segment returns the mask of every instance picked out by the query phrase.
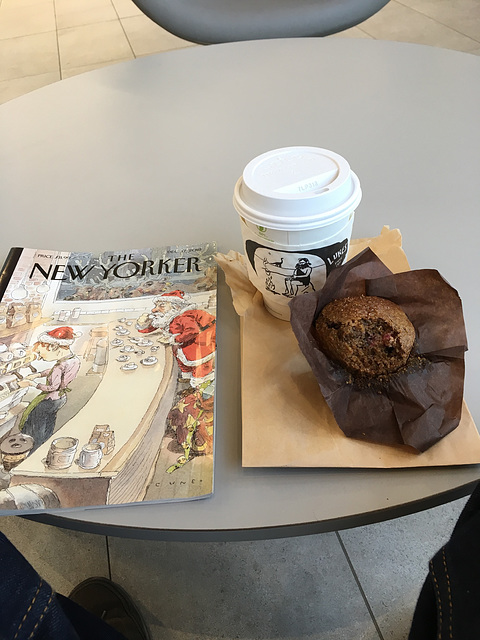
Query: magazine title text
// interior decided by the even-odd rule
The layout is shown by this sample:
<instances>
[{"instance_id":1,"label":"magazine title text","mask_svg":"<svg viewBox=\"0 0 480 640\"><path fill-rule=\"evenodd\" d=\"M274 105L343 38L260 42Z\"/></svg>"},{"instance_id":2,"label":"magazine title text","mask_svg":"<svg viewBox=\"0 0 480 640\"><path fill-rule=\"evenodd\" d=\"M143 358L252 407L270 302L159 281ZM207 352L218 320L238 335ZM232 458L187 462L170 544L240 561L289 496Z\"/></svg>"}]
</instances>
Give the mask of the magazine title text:
<instances>
[{"instance_id":1,"label":"magazine title text","mask_svg":"<svg viewBox=\"0 0 480 640\"><path fill-rule=\"evenodd\" d=\"M125 279L133 277L148 277L169 274L201 272L198 257L180 257L152 260L146 260L139 262L133 260L134 255L108 255L107 264L88 264L84 266L76 264L51 264L47 267L43 266L36 262L32 267L29 278L33 278L36 274L41 274L46 280L84 280L87 275L96 276L100 280L105 280L111 277Z\"/></svg>"}]
</instances>

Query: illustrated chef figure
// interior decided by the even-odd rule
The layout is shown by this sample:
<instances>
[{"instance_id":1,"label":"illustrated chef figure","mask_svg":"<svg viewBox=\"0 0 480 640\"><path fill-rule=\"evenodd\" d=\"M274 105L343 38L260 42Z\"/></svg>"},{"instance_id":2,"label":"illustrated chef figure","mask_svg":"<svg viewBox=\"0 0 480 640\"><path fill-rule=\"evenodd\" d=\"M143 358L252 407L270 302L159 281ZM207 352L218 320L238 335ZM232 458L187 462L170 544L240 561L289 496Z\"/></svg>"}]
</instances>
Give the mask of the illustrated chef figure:
<instances>
[{"instance_id":1,"label":"illustrated chef figure","mask_svg":"<svg viewBox=\"0 0 480 640\"><path fill-rule=\"evenodd\" d=\"M38 372L25 377L17 383L21 387L34 387L40 391L26 408L22 415L18 429L25 434L34 437L34 451L54 434L57 412L67 401L67 394L70 390L69 385L76 377L80 368L80 359L72 352L71 347L76 339L80 334L75 333L71 327L62 326L40 334L32 349L38 359L51 363L51 368L42 373ZM41 383L36 380L40 378L45 378L45 382Z\"/></svg>"},{"instance_id":2,"label":"illustrated chef figure","mask_svg":"<svg viewBox=\"0 0 480 640\"><path fill-rule=\"evenodd\" d=\"M154 307L150 314L144 314L138 319L136 327L139 332L144 333L157 332L159 341L172 346L182 377L188 379L191 386L195 388L206 387L214 378L214 372L216 341L216 324L215 317L206 311L197 308L186 299L183 291L175 290L161 295L154 303Z\"/></svg>"}]
</instances>

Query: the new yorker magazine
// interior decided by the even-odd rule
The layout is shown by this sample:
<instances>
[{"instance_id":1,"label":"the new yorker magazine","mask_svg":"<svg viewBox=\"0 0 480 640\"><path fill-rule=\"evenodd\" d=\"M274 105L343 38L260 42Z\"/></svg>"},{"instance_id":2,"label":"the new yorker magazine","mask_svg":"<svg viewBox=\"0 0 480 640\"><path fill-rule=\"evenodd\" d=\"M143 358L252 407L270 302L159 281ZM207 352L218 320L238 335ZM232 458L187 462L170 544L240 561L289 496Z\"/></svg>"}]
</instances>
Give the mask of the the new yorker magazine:
<instances>
[{"instance_id":1,"label":"the new yorker magazine","mask_svg":"<svg viewBox=\"0 0 480 640\"><path fill-rule=\"evenodd\" d=\"M195 246L172 246L95 254L17 248L11 250L0 277L0 513L122 504L137 502L194 499L213 494L214 413L217 279L214 242Z\"/></svg>"}]
</instances>

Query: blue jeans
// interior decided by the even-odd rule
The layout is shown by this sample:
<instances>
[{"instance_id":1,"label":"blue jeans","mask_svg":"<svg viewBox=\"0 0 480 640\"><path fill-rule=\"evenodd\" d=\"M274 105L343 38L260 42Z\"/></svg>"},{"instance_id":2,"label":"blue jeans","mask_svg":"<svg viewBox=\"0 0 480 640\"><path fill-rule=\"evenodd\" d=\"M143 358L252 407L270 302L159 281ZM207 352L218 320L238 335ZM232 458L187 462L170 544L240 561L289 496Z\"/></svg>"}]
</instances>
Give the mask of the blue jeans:
<instances>
[{"instance_id":1,"label":"blue jeans","mask_svg":"<svg viewBox=\"0 0 480 640\"><path fill-rule=\"evenodd\" d=\"M464 508L460 516L449 541L437 553L429 563L429 572L418 599L408 640L470 640L480 638L480 484L478 484Z\"/></svg>"},{"instance_id":2,"label":"blue jeans","mask_svg":"<svg viewBox=\"0 0 480 640\"><path fill-rule=\"evenodd\" d=\"M4 535L0 533L0 640L125 640L125 638L114 629L67 598L54 592L50 586L43 580Z\"/></svg>"}]
</instances>

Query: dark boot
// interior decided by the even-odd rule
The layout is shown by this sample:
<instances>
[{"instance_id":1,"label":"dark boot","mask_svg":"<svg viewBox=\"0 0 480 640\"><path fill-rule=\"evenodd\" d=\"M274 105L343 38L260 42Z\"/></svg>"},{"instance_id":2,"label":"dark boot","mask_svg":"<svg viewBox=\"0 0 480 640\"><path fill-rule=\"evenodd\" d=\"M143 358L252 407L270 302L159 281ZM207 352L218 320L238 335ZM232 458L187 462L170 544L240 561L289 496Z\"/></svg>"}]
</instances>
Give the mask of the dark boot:
<instances>
[{"instance_id":1,"label":"dark boot","mask_svg":"<svg viewBox=\"0 0 480 640\"><path fill-rule=\"evenodd\" d=\"M128 640L150 640L150 635L147 627L138 609L130 597L120 586L105 578L99 577L93 577L84 581L74 588L68 598L112 627Z\"/></svg>"}]
</instances>

